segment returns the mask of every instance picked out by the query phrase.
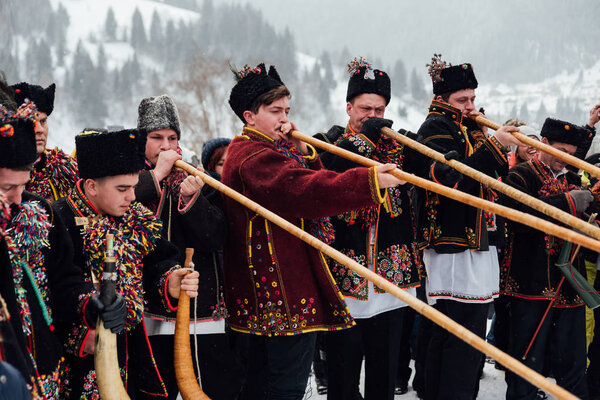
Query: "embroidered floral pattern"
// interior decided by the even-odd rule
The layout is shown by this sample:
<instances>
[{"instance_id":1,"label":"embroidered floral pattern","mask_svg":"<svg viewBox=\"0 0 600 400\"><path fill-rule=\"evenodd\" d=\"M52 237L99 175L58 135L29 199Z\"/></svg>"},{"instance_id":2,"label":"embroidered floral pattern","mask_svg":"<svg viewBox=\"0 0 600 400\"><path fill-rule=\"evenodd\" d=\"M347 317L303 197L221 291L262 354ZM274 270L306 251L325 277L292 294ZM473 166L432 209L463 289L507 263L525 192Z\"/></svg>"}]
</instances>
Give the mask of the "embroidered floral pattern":
<instances>
[{"instance_id":1,"label":"embroidered floral pattern","mask_svg":"<svg viewBox=\"0 0 600 400\"><path fill-rule=\"evenodd\" d=\"M341 140L349 140L357 149L361 155L382 163L392 163L402 169L404 156L403 153L403 145L390 138L382 136L375 145L370 142L361 134L354 132L348 124L344 132L336 141L334 145L338 145ZM354 210L341 214L338 218L343 220L351 226L358 221L363 229L367 229L378 220L378 205L372 205L358 210ZM392 218L402 214L402 190L398 187L386 189L388 195L384 204L386 210Z\"/></svg>"},{"instance_id":2,"label":"embroidered floral pattern","mask_svg":"<svg viewBox=\"0 0 600 400\"><path fill-rule=\"evenodd\" d=\"M437 208L439 204L439 199L436 194L428 191L425 203L427 224L424 224L424 227L422 231L422 237L426 244L430 243L431 241L440 237L441 235L441 228L437 222Z\"/></svg>"},{"instance_id":3,"label":"embroidered floral pattern","mask_svg":"<svg viewBox=\"0 0 600 400\"><path fill-rule=\"evenodd\" d=\"M64 398L62 394L63 374L65 369L63 357L59 361L55 370L48 374L39 374L35 377L31 377L31 395L33 399L58 400ZM37 365L30 353L30 359L32 362L35 370L37 371Z\"/></svg>"},{"instance_id":4,"label":"embroidered floral pattern","mask_svg":"<svg viewBox=\"0 0 600 400\"><path fill-rule=\"evenodd\" d=\"M412 241L410 249L407 244L399 245L394 245L378 253L376 273L391 282L400 287L414 283L414 278L411 273L413 266L418 266L418 264L416 244ZM383 293L383 290L375 285L375 293Z\"/></svg>"}]
</instances>

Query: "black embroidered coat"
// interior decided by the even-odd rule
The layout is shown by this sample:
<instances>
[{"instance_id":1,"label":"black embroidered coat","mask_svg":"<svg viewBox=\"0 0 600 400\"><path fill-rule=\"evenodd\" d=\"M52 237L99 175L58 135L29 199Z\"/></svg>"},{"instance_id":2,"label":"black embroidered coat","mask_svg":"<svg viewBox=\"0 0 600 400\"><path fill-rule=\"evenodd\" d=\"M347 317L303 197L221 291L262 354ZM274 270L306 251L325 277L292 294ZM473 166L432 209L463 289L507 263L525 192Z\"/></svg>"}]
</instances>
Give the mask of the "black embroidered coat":
<instances>
[{"instance_id":1,"label":"black embroidered coat","mask_svg":"<svg viewBox=\"0 0 600 400\"><path fill-rule=\"evenodd\" d=\"M228 238L225 242L224 253L225 292L230 326L237 331L266 336L286 336L309 332L343 329L354 324L322 254L312 247L230 198L223 198L228 221ZM307 160L308 169L276 150L271 139L259 132L245 128L242 136L236 137L230 144L222 178L224 183L299 227L303 228L309 220L336 214L378 203L374 168L355 168L340 174L324 169L319 158L314 155Z\"/></svg>"},{"instance_id":2,"label":"black embroidered coat","mask_svg":"<svg viewBox=\"0 0 600 400\"><path fill-rule=\"evenodd\" d=\"M129 393L134 395L136 390L166 396L165 386L156 367L140 310L139 323L130 326L129 316L133 311L128 301L128 319L126 330L118 335L119 361L122 377ZM158 302L166 311L175 309L177 301L169 296L166 288L168 275L178 265L179 251L166 240L159 238L150 252L142 259L143 277L142 275L143 292L141 296L145 302L151 303ZM93 356L83 352L83 346L91 330L82 324L72 326L66 345L67 359L71 372L69 376L68 393L69 398L91 397L98 394L95 382L95 373ZM66 227L74 247L74 263L82 269L87 281L91 281L91 272L83 247L82 235L86 226L81 224L79 217L94 218L91 211L93 207L82 193L80 180L69 196L58 200L52 206L65 222ZM135 271L119 269L119 280L130 282L136 278ZM154 303L154 307L161 307Z\"/></svg>"},{"instance_id":3,"label":"black embroidered coat","mask_svg":"<svg viewBox=\"0 0 600 400\"><path fill-rule=\"evenodd\" d=\"M19 369L32 389L32 394L52 399L62 398L61 393L65 369L62 343L66 335L63 326L82 322L82 318L79 309L84 306L92 289L91 285L85 282L81 270L74 265L72 260L73 250L71 242L62 219L56 215L46 201L31 193L23 192L22 203L38 202L48 217L48 221L52 224L47 237L48 246L43 249L44 262L42 266L28 263L36 286L42 296L42 301L36 296L32 281L23 274L20 285L10 258L5 237L0 236L0 294L5 301L10 316L9 325L5 325L3 331L8 333L6 340L12 339L12 343L5 344L6 360ZM43 307L52 319L50 326L43 315ZM26 301L19 300L16 291L23 291ZM30 333L26 332L26 320L31 321ZM21 248L25 258L27 248ZM12 206L14 219L16 207ZM36 240L45 240L41 236Z\"/></svg>"},{"instance_id":4,"label":"black embroidered coat","mask_svg":"<svg viewBox=\"0 0 600 400\"><path fill-rule=\"evenodd\" d=\"M446 103L433 100L429 108L429 114L418 132L421 142L444 154L455 149L459 155L458 160L492 177L504 176L508 171L508 163L505 151L495 138L486 139L474 121L463 117L461 111ZM482 210L475 208L428 191L419 190L419 223L418 238L420 248L433 248L439 253L455 253L467 250L488 250L489 245L486 216ZM465 175L455 189L492 201L495 197L485 186ZM432 160L419 165L419 173L422 177L429 178Z\"/></svg>"},{"instance_id":5,"label":"black embroidered coat","mask_svg":"<svg viewBox=\"0 0 600 400\"><path fill-rule=\"evenodd\" d=\"M374 253L377 257L372 263L375 272L402 288L418 286L420 281L420 257L416 242L416 223L411 197L412 185L406 184L395 188L387 189L387 199L385 203L378 206L375 212L376 216L374 221L376 225ZM370 226L353 217L350 213L330 217L335 230L335 240L332 246L366 267L368 264L368 247L370 243ZM341 126L333 126L326 135L316 135L324 141L332 140L339 147L368 158L376 157L380 159L386 155L361 133L343 136L345 131ZM346 296L368 301L368 286L365 279L346 267L332 260L329 265L333 275L342 292ZM343 172L359 166L358 164L327 152L322 152L320 156L325 167L336 172ZM398 143L389 141L401 152L403 148ZM380 288L375 287L376 293L384 293Z\"/></svg>"},{"instance_id":6,"label":"black embroidered coat","mask_svg":"<svg viewBox=\"0 0 600 400\"><path fill-rule=\"evenodd\" d=\"M207 185L183 207L180 203L179 195L175 196L157 182L152 171L147 170L140 172L140 180L136 190L136 199L152 210L156 210L156 214L163 223L162 237L178 247L180 254L179 262L183 266L186 248L194 248L193 261L196 269L200 274L196 315L198 320L222 319L226 313L223 290L223 275L218 252L222 246L225 234L226 224L224 215L220 208L221 198L220 194ZM176 317L175 311L167 313L150 305L147 309L147 315L158 319L174 321ZM194 309L190 307L190 319L194 319Z\"/></svg>"},{"instance_id":7,"label":"black embroidered coat","mask_svg":"<svg viewBox=\"0 0 600 400\"><path fill-rule=\"evenodd\" d=\"M563 241L538 230L512 221L508 221L509 240L501 261L501 278L500 287L503 294L522 298L548 300L552 298L562 274L555 265L559 255ZM512 168L505 180L506 183L528 194L571 214L576 215L574 203L567 192L574 189L579 189L581 185L581 177L570 171L555 178L548 166L539 161L537 155L529 161L519 164ZM569 307L584 305L568 282L564 282L554 307ZM508 206L537 216L544 219L549 219L547 216L507 197L503 197L503 202ZM580 251L572 266L586 277L585 267Z\"/></svg>"}]
</instances>

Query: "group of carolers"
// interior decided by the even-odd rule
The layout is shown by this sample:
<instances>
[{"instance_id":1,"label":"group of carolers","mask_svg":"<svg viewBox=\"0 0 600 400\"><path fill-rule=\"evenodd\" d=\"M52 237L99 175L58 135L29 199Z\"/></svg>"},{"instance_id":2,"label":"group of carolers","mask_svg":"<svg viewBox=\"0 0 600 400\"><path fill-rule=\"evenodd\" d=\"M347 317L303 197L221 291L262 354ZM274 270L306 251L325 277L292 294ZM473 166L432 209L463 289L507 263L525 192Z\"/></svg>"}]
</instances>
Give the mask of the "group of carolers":
<instances>
[{"instance_id":1,"label":"group of carolers","mask_svg":"<svg viewBox=\"0 0 600 400\"><path fill-rule=\"evenodd\" d=\"M87 129L75 137L76 159L57 149L45 149L56 88L22 83L6 88L0 112L0 268L2 359L18 370L34 399L99 399L93 360L96 320L117 333L121 376L130 397L138 399L177 398L178 390L173 365L175 315L180 289L197 298L191 312L192 352L204 392L213 399L303 399L318 339L326 354L327 399L360 399L359 383L363 358L365 362L364 399L393 399L402 343L400 335L410 320L406 304L254 212L173 166L182 157L180 121L175 103L168 95L146 98L139 104L137 128L114 131ZM414 296L419 286L435 308L484 338L489 304L500 296L507 352L521 358L550 300L556 299L524 363L540 372L548 354L557 383L584 400L600 396L600 334L590 345L587 377L584 303L569 285L559 286L560 274L554 265L562 246L562 240L406 183L390 173L395 167L487 200L504 202L514 208L533 212L517 202L503 198L484 185L409 149L381 133L393 123L383 118L391 96L390 78L360 58L350 62L346 106L349 122L314 137L382 164L368 169L339 156L319 151L290 134L296 127L288 120L290 92L275 69L262 64L239 72L228 103L244 125L239 137L208 141L201 157L205 168L224 183L350 257ZM511 133L518 128L504 125L492 136L475 122L475 90L478 84L470 64L450 66L436 55L429 66L434 96L426 119L416 134L400 129L401 133L569 213L579 216L597 206L598 190L584 188L580 177L556 158L543 152L509 170L508 147L521 144ZM483 355L442 328L421 323L417 340L421 351L414 387L424 399L474 399L477 393ZM597 106L585 128L548 117L541 130L542 141L564 152L584 156L590 147L598 118ZM99 300L97 282L102 275L105 241L108 233L114 234L118 268L117 299L107 306ZM506 373L508 399L536 399L538 390L517 375ZM182 269L184 249L193 248L196 273ZM585 275L584 252L574 258L573 266Z\"/></svg>"}]
</instances>

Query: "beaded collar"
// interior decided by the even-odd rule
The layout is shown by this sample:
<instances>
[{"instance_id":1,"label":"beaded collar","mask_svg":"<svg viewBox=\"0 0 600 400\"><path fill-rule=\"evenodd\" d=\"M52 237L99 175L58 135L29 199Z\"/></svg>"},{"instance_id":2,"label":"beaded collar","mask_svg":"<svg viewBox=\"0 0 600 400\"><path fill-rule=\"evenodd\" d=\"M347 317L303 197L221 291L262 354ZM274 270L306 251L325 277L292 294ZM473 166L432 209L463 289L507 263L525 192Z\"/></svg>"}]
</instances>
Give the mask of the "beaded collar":
<instances>
[{"instance_id":1,"label":"beaded collar","mask_svg":"<svg viewBox=\"0 0 600 400\"><path fill-rule=\"evenodd\" d=\"M23 331L27 336L32 334L33 330L30 306L29 302L32 296L28 292L24 285L24 281L28 279L33 291L33 297L38 301L43 317L49 328L53 330L51 310L49 306L49 286L44 261L44 249L50 246L48 239L50 229L52 226L45 208L37 201L22 203L17 207L17 211L12 219L4 237L12 267L14 287L19 309Z\"/></svg>"},{"instance_id":2,"label":"beaded collar","mask_svg":"<svg viewBox=\"0 0 600 400\"><path fill-rule=\"evenodd\" d=\"M444 115L454 121L458 124L462 124L463 116L461 111L457 108L445 102L436 100L432 100L432 101L429 107L429 113L435 113Z\"/></svg>"},{"instance_id":3,"label":"beaded collar","mask_svg":"<svg viewBox=\"0 0 600 400\"><path fill-rule=\"evenodd\" d=\"M29 182L27 183L26 190L37 194L48 201L53 201L67 194L74 183L78 178L78 172L75 160L57 148L51 150L47 149L42 153L39 160L34 166Z\"/></svg>"},{"instance_id":4,"label":"beaded collar","mask_svg":"<svg viewBox=\"0 0 600 400\"><path fill-rule=\"evenodd\" d=\"M88 281L99 281L102 274L104 265L103 261L106 235L111 232L114 236L114 245L117 261L117 270L118 276L117 289L125 298L128 310L125 330L130 331L142 320L144 305L144 291L142 283L143 259L146 255L153 251L157 242L161 236L162 224L153 212L139 203L132 203L129 209L120 217L104 216L99 214L81 190L81 180L73 189L67 199L67 203L82 222L81 235L83 243L82 249L87 268L85 274Z\"/></svg>"}]
</instances>

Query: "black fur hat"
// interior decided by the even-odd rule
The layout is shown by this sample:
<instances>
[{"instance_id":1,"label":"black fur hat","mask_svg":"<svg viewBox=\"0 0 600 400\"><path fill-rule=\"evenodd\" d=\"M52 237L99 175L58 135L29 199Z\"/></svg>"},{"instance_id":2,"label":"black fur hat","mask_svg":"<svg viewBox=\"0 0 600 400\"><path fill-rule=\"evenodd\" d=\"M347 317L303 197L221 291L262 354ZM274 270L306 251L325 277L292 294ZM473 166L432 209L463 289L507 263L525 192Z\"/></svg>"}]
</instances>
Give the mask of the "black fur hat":
<instances>
[{"instance_id":1,"label":"black fur hat","mask_svg":"<svg viewBox=\"0 0 600 400\"><path fill-rule=\"evenodd\" d=\"M273 89L284 85L279 75L274 66L270 66L268 73L264 62L252 69L246 65L240 72L234 72L238 80L236 84L233 88L230 95L229 102L230 106L237 116L241 119L244 124L246 123L243 113L251 108L253 102L261 95Z\"/></svg>"},{"instance_id":2,"label":"black fur hat","mask_svg":"<svg viewBox=\"0 0 600 400\"><path fill-rule=\"evenodd\" d=\"M569 144L578 146L587 133L583 128L571 123L552 118L547 118L542 127L540 134L542 137L546 137L549 141Z\"/></svg>"},{"instance_id":3,"label":"black fur hat","mask_svg":"<svg viewBox=\"0 0 600 400\"><path fill-rule=\"evenodd\" d=\"M111 176L130 174L138 172L144 167L145 159L146 131L138 129L126 129L121 131L107 132L94 132L81 134L75 137L76 149L76 156L79 170L79 174L82 179L93 179Z\"/></svg>"},{"instance_id":4,"label":"black fur hat","mask_svg":"<svg viewBox=\"0 0 600 400\"><path fill-rule=\"evenodd\" d=\"M348 64L348 71L351 75L348 83L346 101L349 102L355 97L361 94L368 93L376 94L382 96L388 105L391 97L391 85L389 76L383 71L375 69L373 72L373 78L369 77L369 72L372 68L370 64L362 57L360 58L356 58Z\"/></svg>"},{"instance_id":5,"label":"black fur hat","mask_svg":"<svg viewBox=\"0 0 600 400\"><path fill-rule=\"evenodd\" d=\"M441 54L435 54L431 61L431 64L427 64L433 85L433 93L437 95L454 92L465 89L475 89L479 86L472 67L469 63L452 66L441 59Z\"/></svg>"},{"instance_id":6,"label":"black fur hat","mask_svg":"<svg viewBox=\"0 0 600 400\"><path fill-rule=\"evenodd\" d=\"M37 158L36 144L34 122L32 119L16 118L17 119L3 120L0 121L0 168L18 168L26 166L33 163Z\"/></svg>"},{"instance_id":7,"label":"black fur hat","mask_svg":"<svg viewBox=\"0 0 600 400\"><path fill-rule=\"evenodd\" d=\"M140 103L138 109L138 119L137 128L143 129L147 132L164 129L171 129L176 132L178 140L181 136L180 125L180 121L177 108L173 100L169 95L164 94L154 97L144 98Z\"/></svg>"},{"instance_id":8,"label":"black fur hat","mask_svg":"<svg viewBox=\"0 0 600 400\"><path fill-rule=\"evenodd\" d=\"M14 96L18 106L24 103L26 98L33 102L39 111L45 113L49 116L53 111L55 96L55 84L53 83L45 89L40 86L31 84L24 82L23 82L10 86L14 91Z\"/></svg>"}]
</instances>

